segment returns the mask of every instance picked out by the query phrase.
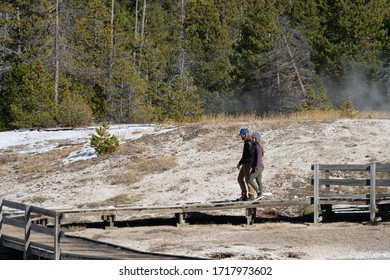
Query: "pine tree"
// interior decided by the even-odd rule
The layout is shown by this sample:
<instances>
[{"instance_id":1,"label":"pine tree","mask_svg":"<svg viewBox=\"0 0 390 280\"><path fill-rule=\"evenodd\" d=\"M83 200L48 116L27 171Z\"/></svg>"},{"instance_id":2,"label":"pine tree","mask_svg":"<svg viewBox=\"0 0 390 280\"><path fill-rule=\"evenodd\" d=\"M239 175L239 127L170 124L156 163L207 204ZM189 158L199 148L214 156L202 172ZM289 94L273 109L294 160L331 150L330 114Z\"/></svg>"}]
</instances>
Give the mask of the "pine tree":
<instances>
[{"instance_id":1,"label":"pine tree","mask_svg":"<svg viewBox=\"0 0 390 280\"><path fill-rule=\"evenodd\" d=\"M102 127L96 128L96 134L91 135L90 143L91 145L95 150L98 154L106 154L116 152L119 148L119 142L118 138L114 135L112 135L108 132L109 128L109 124L105 123L101 126Z\"/></svg>"},{"instance_id":2,"label":"pine tree","mask_svg":"<svg viewBox=\"0 0 390 280\"><path fill-rule=\"evenodd\" d=\"M368 77L373 78L380 69L381 65L379 60L381 52L384 46L388 44L388 36L387 32L383 27L384 22L389 12L387 0L367 0L345 1L338 0L334 1L327 1L322 8L323 16L323 24L324 36L327 40L326 42L323 62L328 61L329 63L322 65L325 72L333 77L345 77L346 73L353 71L358 71L365 74Z\"/></svg>"},{"instance_id":3,"label":"pine tree","mask_svg":"<svg viewBox=\"0 0 390 280\"><path fill-rule=\"evenodd\" d=\"M227 19L223 20L222 9L221 3L215 4L219 1L209 0L204 1L190 0L187 3L185 22L185 48L189 64L188 73L194 79L194 84L198 89L201 96L205 101L205 108L206 112L219 112L224 106L223 102L224 98L229 92L229 88L232 82L231 74L233 67L229 59L232 52L233 41L229 36L229 30L226 25Z\"/></svg>"},{"instance_id":4,"label":"pine tree","mask_svg":"<svg viewBox=\"0 0 390 280\"><path fill-rule=\"evenodd\" d=\"M56 105L54 99L54 91L52 85L53 78L40 60L34 60L31 64L23 63L13 70L5 80L6 95L10 97L11 127L23 128L25 127L30 128L51 126L56 124L55 118L56 114Z\"/></svg>"}]
</instances>

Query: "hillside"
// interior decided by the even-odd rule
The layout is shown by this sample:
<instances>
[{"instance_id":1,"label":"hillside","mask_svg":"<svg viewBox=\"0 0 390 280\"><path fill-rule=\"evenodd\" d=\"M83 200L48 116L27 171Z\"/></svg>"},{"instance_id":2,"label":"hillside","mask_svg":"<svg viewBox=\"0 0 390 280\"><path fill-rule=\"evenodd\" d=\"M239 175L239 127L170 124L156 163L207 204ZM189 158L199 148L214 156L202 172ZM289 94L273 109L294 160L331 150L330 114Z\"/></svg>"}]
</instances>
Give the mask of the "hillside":
<instances>
[{"instance_id":1,"label":"hillside","mask_svg":"<svg viewBox=\"0 0 390 280\"><path fill-rule=\"evenodd\" d=\"M245 126L260 132L265 146L265 164L264 179L265 191L272 193L273 198L303 197L311 195L310 179L311 173L310 167L314 162L348 164L355 163L390 162L390 152L388 148L390 136L390 119L346 119L322 121L294 120L275 120L251 119L247 122L240 120L218 120L172 127L157 126L154 131L136 139L123 141L119 153L66 164L62 161L72 152L81 151L83 143L72 144L72 140L63 140L55 145L62 148L39 154L16 153L24 147L9 147L1 150L0 171L2 178L0 197L49 208L74 208L125 205L169 205L186 202L232 199L239 197L240 191L236 178L238 173L236 166L242 152L242 141L237 135L239 128ZM215 258L264 258L277 259L300 258L314 259L331 258L389 258L390 245L389 235L382 232L389 229L385 222L377 227L345 222L324 224L317 228L306 224L286 221L302 215L305 209L293 207L284 209L259 209L265 218L276 216L275 220L248 228L239 226L233 222L235 216L243 217L244 211L234 211L216 214L216 221L205 224L193 225L187 228L176 228L169 224L132 227L103 231L98 229L74 228L73 234L80 235L144 250L171 253L190 254ZM371 243L353 242L367 237ZM226 222L219 223L224 215L228 215ZM371 246L369 257L364 246ZM328 244L332 235L333 245ZM281 220L277 217L287 217Z\"/></svg>"}]
</instances>

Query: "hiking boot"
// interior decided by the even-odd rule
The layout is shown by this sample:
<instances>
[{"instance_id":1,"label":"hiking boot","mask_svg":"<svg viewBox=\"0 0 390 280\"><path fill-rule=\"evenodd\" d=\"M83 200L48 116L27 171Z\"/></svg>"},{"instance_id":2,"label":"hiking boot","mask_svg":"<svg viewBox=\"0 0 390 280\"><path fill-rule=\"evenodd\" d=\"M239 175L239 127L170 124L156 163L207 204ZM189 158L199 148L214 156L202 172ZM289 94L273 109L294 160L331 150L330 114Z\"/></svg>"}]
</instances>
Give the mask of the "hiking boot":
<instances>
[{"instance_id":1,"label":"hiking boot","mask_svg":"<svg viewBox=\"0 0 390 280\"><path fill-rule=\"evenodd\" d=\"M255 200L255 197L253 195L249 195L250 196L246 199L249 201L251 201Z\"/></svg>"},{"instance_id":2,"label":"hiking boot","mask_svg":"<svg viewBox=\"0 0 390 280\"><path fill-rule=\"evenodd\" d=\"M246 195L242 195L242 196L235 200L238 201L246 201L247 199Z\"/></svg>"},{"instance_id":3,"label":"hiking boot","mask_svg":"<svg viewBox=\"0 0 390 280\"><path fill-rule=\"evenodd\" d=\"M255 200L260 200L265 198L265 196L260 193L258 193L258 195Z\"/></svg>"}]
</instances>

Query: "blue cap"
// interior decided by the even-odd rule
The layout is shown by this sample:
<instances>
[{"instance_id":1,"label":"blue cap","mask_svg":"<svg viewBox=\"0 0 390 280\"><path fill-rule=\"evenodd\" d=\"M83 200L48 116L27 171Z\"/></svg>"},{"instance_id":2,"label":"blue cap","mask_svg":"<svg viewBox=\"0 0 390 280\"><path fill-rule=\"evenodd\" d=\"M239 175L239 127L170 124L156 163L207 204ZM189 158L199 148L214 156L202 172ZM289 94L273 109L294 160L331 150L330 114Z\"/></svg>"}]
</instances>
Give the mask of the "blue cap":
<instances>
[{"instance_id":1,"label":"blue cap","mask_svg":"<svg viewBox=\"0 0 390 280\"><path fill-rule=\"evenodd\" d=\"M249 129L247 128L241 128L239 134L240 135L250 134L249 133Z\"/></svg>"}]
</instances>

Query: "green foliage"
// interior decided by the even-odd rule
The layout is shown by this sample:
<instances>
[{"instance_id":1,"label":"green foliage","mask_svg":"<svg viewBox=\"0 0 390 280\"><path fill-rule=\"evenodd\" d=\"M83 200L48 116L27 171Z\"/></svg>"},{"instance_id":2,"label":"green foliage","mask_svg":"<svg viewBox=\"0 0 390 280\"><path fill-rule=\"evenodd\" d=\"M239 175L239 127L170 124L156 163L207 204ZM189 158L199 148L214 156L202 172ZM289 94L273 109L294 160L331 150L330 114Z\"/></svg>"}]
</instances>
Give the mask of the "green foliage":
<instances>
[{"instance_id":1,"label":"green foliage","mask_svg":"<svg viewBox=\"0 0 390 280\"><path fill-rule=\"evenodd\" d=\"M316 92L311 87L307 88L306 97L305 101L301 102L297 107L298 112L299 111L313 111L317 110L322 111L330 111L334 109L333 106L330 101L329 97L325 88L324 85L321 85Z\"/></svg>"},{"instance_id":2,"label":"green foliage","mask_svg":"<svg viewBox=\"0 0 390 280\"><path fill-rule=\"evenodd\" d=\"M148 92L146 103L139 108L144 112L147 112L148 121L155 121L159 122L167 120L184 121L195 121L203 114L202 105L202 101L196 93L196 87L194 87L191 80L187 77L183 77L170 85L162 84L158 85L158 90Z\"/></svg>"},{"instance_id":3,"label":"green foliage","mask_svg":"<svg viewBox=\"0 0 390 280\"><path fill-rule=\"evenodd\" d=\"M108 110L109 105L108 104L107 98L104 93L104 87L98 83L93 84L93 93L91 97L90 98L90 102L93 114L95 116L98 118L101 118L105 116Z\"/></svg>"},{"instance_id":4,"label":"green foliage","mask_svg":"<svg viewBox=\"0 0 390 280\"><path fill-rule=\"evenodd\" d=\"M189 66L186 72L191 75L192 83L199 89L197 93L204 101L205 109L209 112L214 113L221 112L221 107L214 103L207 102L213 100L207 96L221 97L226 96L233 81L231 74L233 70L233 66L229 58L232 54L233 38L229 36L229 28L226 24L227 19L221 20L224 16L224 8L218 6L217 1L212 0L200 1L189 0L187 7L188 11L185 18L185 34L184 47ZM184 95L188 94L183 90Z\"/></svg>"},{"instance_id":5,"label":"green foliage","mask_svg":"<svg viewBox=\"0 0 390 280\"><path fill-rule=\"evenodd\" d=\"M323 5L317 5L320 7L319 12L322 19L321 29L317 30L324 40L322 40L322 46L318 45L314 51L319 58L322 65L318 65L318 69L329 76L340 79L347 73L354 70L364 71L365 74L370 75L378 71L379 59L380 52L388 42L388 31L383 28L383 23L389 14L388 4L388 0L363 0L349 1L337 0L335 1L321 1ZM364 65L363 70L359 67Z\"/></svg>"},{"instance_id":6,"label":"green foliage","mask_svg":"<svg viewBox=\"0 0 390 280\"><path fill-rule=\"evenodd\" d=\"M118 138L114 135L112 135L108 132L109 126L108 124L104 123L101 127L97 128L96 129L96 134L91 135L90 143L91 145L95 150L98 154L106 154L116 152L119 148L119 142Z\"/></svg>"},{"instance_id":7,"label":"green foliage","mask_svg":"<svg viewBox=\"0 0 390 280\"><path fill-rule=\"evenodd\" d=\"M180 121L194 121L198 119L203 112L202 107L202 102L198 96L195 91L196 88L192 85L192 81L189 79L184 77L183 79L180 79L174 83L169 91L168 99L167 100L168 108L167 115L169 119Z\"/></svg>"},{"instance_id":8,"label":"green foliage","mask_svg":"<svg viewBox=\"0 0 390 280\"><path fill-rule=\"evenodd\" d=\"M356 116L357 112L357 111L354 106L352 102L349 98L347 98L342 101L339 107L339 109L341 112L343 117L352 118Z\"/></svg>"},{"instance_id":9,"label":"green foliage","mask_svg":"<svg viewBox=\"0 0 390 280\"><path fill-rule=\"evenodd\" d=\"M236 46L237 68L237 77L244 81L249 81L249 83L257 82L258 75L265 62L267 52L269 52L272 48L276 38L281 34L277 22L277 11L275 6L271 1L263 0L250 0L247 4L244 17L241 26L241 30L242 34Z\"/></svg>"},{"instance_id":10,"label":"green foliage","mask_svg":"<svg viewBox=\"0 0 390 280\"><path fill-rule=\"evenodd\" d=\"M81 96L75 93L67 93L62 95L62 99L58 107L57 120L61 125L68 126L73 126L71 127L77 126L88 125L92 123L93 119L92 115L92 111L88 104L83 100Z\"/></svg>"},{"instance_id":11,"label":"green foliage","mask_svg":"<svg viewBox=\"0 0 390 280\"><path fill-rule=\"evenodd\" d=\"M144 10L144 1L139 0L136 12L136 1L116 0L113 21L111 23L111 1L81 0L59 1L59 32L55 33L56 16L55 1L3 0L0 5L0 43L1 47L0 70L0 129L55 125L75 125L89 122L91 109L94 120L122 122L196 119L201 113L238 113L255 111L260 114L270 112L291 110L302 97L303 87L309 88L306 101L298 107L302 110L330 110L326 92L316 88L316 78L320 77L324 81L332 81L335 91L340 91L351 73L360 72L369 83L376 82L385 94L388 90L388 66L390 11L389 0L328 1L324 0L309 1L305 0L284 1L264 0L188 0L184 1L168 0L148 1ZM54 62L59 62L59 82L55 80L56 67ZM54 103L58 84L59 105ZM146 18L142 23L143 10Z\"/></svg>"},{"instance_id":12,"label":"green foliage","mask_svg":"<svg viewBox=\"0 0 390 280\"><path fill-rule=\"evenodd\" d=\"M52 84L52 77L44 66L40 60L36 60L31 63L32 64L22 63L10 73L5 81L6 93L10 98L10 111L12 120L10 125L13 127L25 127L29 128L36 127L44 127L51 126L56 124L55 118L56 114L56 106L54 98L54 92Z\"/></svg>"}]
</instances>

